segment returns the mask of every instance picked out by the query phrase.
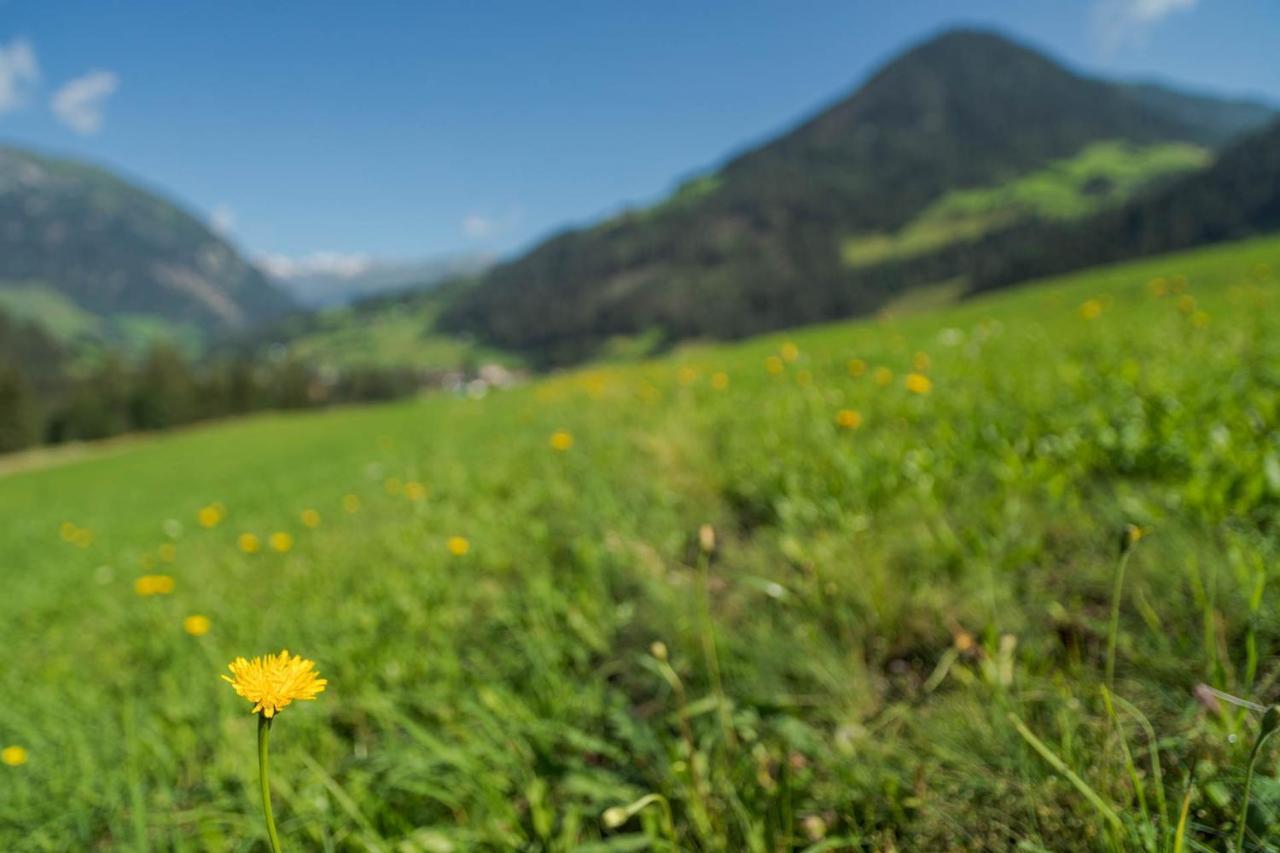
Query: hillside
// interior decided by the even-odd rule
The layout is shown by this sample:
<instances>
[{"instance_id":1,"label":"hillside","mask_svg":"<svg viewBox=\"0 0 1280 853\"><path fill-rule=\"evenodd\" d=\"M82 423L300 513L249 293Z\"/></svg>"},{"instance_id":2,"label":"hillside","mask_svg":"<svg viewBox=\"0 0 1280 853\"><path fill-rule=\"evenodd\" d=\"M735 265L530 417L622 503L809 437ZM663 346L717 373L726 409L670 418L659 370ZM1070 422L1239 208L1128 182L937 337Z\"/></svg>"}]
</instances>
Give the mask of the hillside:
<instances>
[{"instance_id":1,"label":"hillside","mask_svg":"<svg viewBox=\"0 0 1280 853\"><path fill-rule=\"evenodd\" d=\"M478 400L449 395L307 415L252 417L173 434L6 461L0 477L0 647L0 742L24 749L22 766L1 766L0 850L265 850L250 707L217 677L234 657L288 649L315 661L327 691L283 711L271 736L276 804L284 850L1151 851L1232 849L1260 714L1213 699L1210 687L1259 703L1274 701L1280 639L1277 524L1280 520L1280 239L1271 238L1095 270L907 318L839 323L727 345L689 347L660 360L565 373ZM1272 745L1259 759L1246 850L1272 850L1280 836Z\"/></svg>"},{"instance_id":2,"label":"hillside","mask_svg":"<svg viewBox=\"0 0 1280 853\"><path fill-rule=\"evenodd\" d=\"M874 310L888 298L883 282L863 285L865 271L845 262L847 242L897 232L950 192L997 188L1103 141L1146 148L1170 142L1212 147L1269 115L1264 107L1086 78L1029 49L990 33L958 30L936 37L893 60L851 95L777 139L734 158L718 170L685 184L666 202L654 208L627 213L594 227L555 236L520 258L495 268L440 316L440 328L529 354L542 362L572 361L597 352L614 337L653 333L666 342L691 337L728 337Z\"/></svg>"},{"instance_id":3,"label":"hillside","mask_svg":"<svg viewBox=\"0 0 1280 853\"><path fill-rule=\"evenodd\" d=\"M187 336L241 329L290 309L294 302L201 221L165 199L97 167L8 147L0 147L0 306L9 313L34 319L50 318L53 332L70 337L88 334L115 340L175 327L185 328Z\"/></svg>"},{"instance_id":4,"label":"hillside","mask_svg":"<svg viewBox=\"0 0 1280 853\"><path fill-rule=\"evenodd\" d=\"M1156 254L1280 230L1280 122L1276 122L1229 147L1211 168L1184 178L1117 208L1076 223L1050 224L1037 223L1003 232L983 249L984 262L974 270L972 289L983 290L1013 284L1030 277L1059 273L1126 258Z\"/></svg>"}]
</instances>

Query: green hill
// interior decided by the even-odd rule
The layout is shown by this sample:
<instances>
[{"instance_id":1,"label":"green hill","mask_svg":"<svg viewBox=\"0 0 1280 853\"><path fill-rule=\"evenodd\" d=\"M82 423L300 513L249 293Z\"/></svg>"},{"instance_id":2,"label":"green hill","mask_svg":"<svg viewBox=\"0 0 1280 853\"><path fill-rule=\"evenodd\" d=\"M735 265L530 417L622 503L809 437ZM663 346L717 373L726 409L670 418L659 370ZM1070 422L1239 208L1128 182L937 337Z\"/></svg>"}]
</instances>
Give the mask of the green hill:
<instances>
[{"instance_id":1,"label":"green hill","mask_svg":"<svg viewBox=\"0 0 1280 853\"><path fill-rule=\"evenodd\" d=\"M555 236L524 256L495 268L442 314L439 326L552 363L590 356L618 336L655 335L666 342L692 337L728 337L875 310L899 288L882 280L892 271L847 264L848 240L909 231L949 194L1017 192L1006 188L1103 143L1144 152L1169 143L1208 146L1266 119L1265 108L1098 80L1080 75L1031 50L988 32L956 31L935 38L894 59L851 95L773 141L737 156L719 169L682 187L669 201L652 209L627 213L597 226Z\"/></svg>"},{"instance_id":2,"label":"green hill","mask_svg":"<svg viewBox=\"0 0 1280 853\"><path fill-rule=\"evenodd\" d=\"M271 738L277 817L288 850L1131 850L1220 849L1235 832L1259 715L1215 698L1209 687L1264 704L1275 697L1280 511L1280 240L1272 238L1097 270L911 317L823 326L731 345L688 347L660 361L566 373L477 401L450 395L318 414L260 416L155 438L5 460L1 479L0 744L24 749L25 764L0 767L0 849L247 849L264 846L250 707L217 677L232 658L288 649L315 660L327 691L282 711ZM1277 794L1270 747L1262 752L1249 822L1253 850L1275 846Z\"/></svg>"},{"instance_id":3,"label":"green hill","mask_svg":"<svg viewBox=\"0 0 1280 853\"><path fill-rule=\"evenodd\" d=\"M236 253L235 249L202 222L165 199L97 167L0 146L0 306L11 313L47 319L54 333L62 335L93 335L113 341L149 336L157 329L179 332L188 338L243 328L291 309L293 301Z\"/></svg>"}]
</instances>

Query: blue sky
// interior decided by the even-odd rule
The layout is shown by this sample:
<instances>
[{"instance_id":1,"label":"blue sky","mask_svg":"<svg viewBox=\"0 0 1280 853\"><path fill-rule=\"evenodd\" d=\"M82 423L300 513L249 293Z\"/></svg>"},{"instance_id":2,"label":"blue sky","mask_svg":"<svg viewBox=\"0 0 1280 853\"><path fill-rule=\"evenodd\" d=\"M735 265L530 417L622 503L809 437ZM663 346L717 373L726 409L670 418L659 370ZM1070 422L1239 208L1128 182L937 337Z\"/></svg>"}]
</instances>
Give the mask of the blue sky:
<instances>
[{"instance_id":1,"label":"blue sky","mask_svg":"<svg viewBox=\"0 0 1280 853\"><path fill-rule=\"evenodd\" d=\"M251 257L274 256L279 267L358 264L361 257L414 258L463 251L508 252L560 228L654 200L683 178L771 135L847 92L879 64L913 41L958 23L995 26L1080 68L1108 75L1160 79L1211 91L1280 100L1280 3L1270 0L997 0L963 3L956 0L660 2L321 2L145 2L0 0L0 140L94 160L143 180L222 226Z\"/></svg>"}]
</instances>

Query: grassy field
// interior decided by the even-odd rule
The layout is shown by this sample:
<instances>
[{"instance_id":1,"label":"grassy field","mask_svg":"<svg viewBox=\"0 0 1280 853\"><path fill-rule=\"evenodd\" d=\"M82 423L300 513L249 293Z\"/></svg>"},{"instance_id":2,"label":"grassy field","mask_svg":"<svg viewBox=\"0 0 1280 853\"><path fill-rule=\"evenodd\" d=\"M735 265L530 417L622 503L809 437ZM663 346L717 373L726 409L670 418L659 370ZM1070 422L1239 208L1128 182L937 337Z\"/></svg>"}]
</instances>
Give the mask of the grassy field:
<instances>
[{"instance_id":1,"label":"grassy field","mask_svg":"<svg viewBox=\"0 0 1280 853\"><path fill-rule=\"evenodd\" d=\"M1200 683L1264 704L1277 696L1280 586L1280 240L1272 238L1102 270L936 311L677 352L663 361L574 372L478 400L440 396L382 407L250 419L129 443L0 478L0 647L0 746L21 746L0 769L0 850L264 850L252 714L219 676L233 657L290 649L316 661L329 689L282 712L272 736L277 819L288 850L687 850L1222 849L1234 843L1247 761L1261 715L1196 692ZM1252 831L1265 838L1280 802L1273 751L1265 749L1253 787ZM1119 605L1115 649L1108 655L1112 606ZM1121 540L1132 546L1117 586ZM1103 690L1114 658L1114 695Z\"/></svg>"}]
</instances>

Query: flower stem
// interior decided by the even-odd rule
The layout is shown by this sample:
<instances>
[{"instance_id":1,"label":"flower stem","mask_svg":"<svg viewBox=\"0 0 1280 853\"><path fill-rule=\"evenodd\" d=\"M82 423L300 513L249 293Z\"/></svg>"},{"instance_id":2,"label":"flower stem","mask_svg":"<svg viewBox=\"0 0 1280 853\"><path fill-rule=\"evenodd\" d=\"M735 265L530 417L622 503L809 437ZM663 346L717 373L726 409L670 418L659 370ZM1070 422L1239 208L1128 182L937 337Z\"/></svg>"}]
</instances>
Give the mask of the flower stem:
<instances>
[{"instance_id":1,"label":"flower stem","mask_svg":"<svg viewBox=\"0 0 1280 853\"><path fill-rule=\"evenodd\" d=\"M269 734L271 719L260 713L258 719L258 750L261 794L266 824L271 847L273 853L283 853L279 840L272 812L270 796L268 765L269 747Z\"/></svg>"}]
</instances>

